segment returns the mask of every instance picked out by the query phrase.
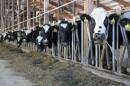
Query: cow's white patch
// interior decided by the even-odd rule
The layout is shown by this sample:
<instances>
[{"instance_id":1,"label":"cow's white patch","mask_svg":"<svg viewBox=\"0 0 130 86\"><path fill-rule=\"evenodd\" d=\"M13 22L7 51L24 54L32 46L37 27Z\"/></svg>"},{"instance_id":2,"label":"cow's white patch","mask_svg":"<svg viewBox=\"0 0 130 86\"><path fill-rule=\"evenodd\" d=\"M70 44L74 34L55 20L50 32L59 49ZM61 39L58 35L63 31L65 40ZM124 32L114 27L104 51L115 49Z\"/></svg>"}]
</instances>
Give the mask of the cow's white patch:
<instances>
[{"instance_id":1,"label":"cow's white patch","mask_svg":"<svg viewBox=\"0 0 130 86\"><path fill-rule=\"evenodd\" d=\"M130 12L126 12L120 17L122 18L126 18L130 19Z\"/></svg>"},{"instance_id":2,"label":"cow's white patch","mask_svg":"<svg viewBox=\"0 0 130 86\"><path fill-rule=\"evenodd\" d=\"M47 39L45 39L44 42L47 42Z\"/></svg>"},{"instance_id":3,"label":"cow's white patch","mask_svg":"<svg viewBox=\"0 0 130 86\"><path fill-rule=\"evenodd\" d=\"M38 44L40 44L43 38L42 36L38 36L37 38L38 42Z\"/></svg>"},{"instance_id":4,"label":"cow's white patch","mask_svg":"<svg viewBox=\"0 0 130 86\"><path fill-rule=\"evenodd\" d=\"M60 27L63 27L65 30L67 26L67 24L65 23L60 25L62 26Z\"/></svg>"},{"instance_id":5,"label":"cow's white patch","mask_svg":"<svg viewBox=\"0 0 130 86\"><path fill-rule=\"evenodd\" d=\"M108 15L107 11L103 8L96 8L92 11L91 16L95 21L96 24L94 28L94 33L96 33L105 34L106 32L106 28L104 24L105 19Z\"/></svg>"},{"instance_id":6,"label":"cow's white patch","mask_svg":"<svg viewBox=\"0 0 130 86\"><path fill-rule=\"evenodd\" d=\"M20 41L20 37L17 37L18 43Z\"/></svg>"},{"instance_id":7,"label":"cow's white patch","mask_svg":"<svg viewBox=\"0 0 130 86\"><path fill-rule=\"evenodd\" d=\"M43 27L45 31L46 34L48 30L49 30L50 26L46 25L43 26Z\"/></svg>"},{"instance_id":8,"label":"cow's white patch","mask_svg":"<svg viewBox=\"0 0 130 86\"><path fill-rule=\"evenodd\" d=\"M25 31L26 35L27 35L32 32L30 31L32 30L27 30Z\"/></svg>"},{"instance_id":9,"label":"cow's white patch","mask_svg":"<svg viewBox=\"0 0 130 86\"><path fill-rule=\"evenodd\" d=\"M26 42L26 39L23 39L24 42Z\"/></svg>"},{"instance_id":10,"label":"cow's white patch","mask_svg":"<svg viewBox=\"0 0 130 86\"><path fill-rule=\"evenodd\" d=\"M7 33L2 33L2 34L5 39L6 34Z\"/></svg>"}]
</instances>

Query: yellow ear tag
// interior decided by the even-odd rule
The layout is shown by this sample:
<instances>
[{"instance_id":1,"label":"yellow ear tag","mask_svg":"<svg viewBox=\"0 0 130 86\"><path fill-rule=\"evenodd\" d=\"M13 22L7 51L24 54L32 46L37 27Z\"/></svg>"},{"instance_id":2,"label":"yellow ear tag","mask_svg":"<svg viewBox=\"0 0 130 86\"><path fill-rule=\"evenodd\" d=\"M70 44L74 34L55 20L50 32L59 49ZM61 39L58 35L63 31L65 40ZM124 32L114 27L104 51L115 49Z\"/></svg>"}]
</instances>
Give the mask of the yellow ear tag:
<instances>
[{"instance_id":1,"label":"yellow ear tag","mask_svg":"<svg viewBox=\"0 0 130 86\"><path fill-rule=\"evenodd\" d=\"M130 31L130 24L128 22L125 26L125 29L128 31Z\"/></svg>"},{"instance_id":2,"label":"yellow ear tag","mask_svg":"<svg viewBox=\"0 0 130 86\"><path fill-rule=\"evenodd\" d=\"M20 33L17 33L18 36L20 36Z\"/></svg>"},{"instance_id":3,"label":"yellow ear tag","mask_svg":"<svg viewBox=\"0 0 130 86\"><path fill-rule=\"evenodd\" d=\"M56 28L54 28L53 32L58 32Z\"/></svg>"},{"instance_id":4,"label":"yellow ear tag","mask_svg":"<svg viewBox=\"0 0 130 86\"><path fill-rule=\"evenodd\" d=\"M87 22L87 18L85 16L84 22Z\"/></svg>"},{"instance_id":5,"label":"yellow ear tag","mask_svg":"<svg viewBox=\"0 0 130 86\"><path fill-rule=\"evenodd\" d=\"M74 31L74 28L72 28L71 31Z\"/></svg>"},{"instance_id":6,"label":"yellow ear tag","mask_svg":"<svg viewBox=\"0 0 130 86\"><path fill-rule=\"evenodd\" d=\"M114 17L111 21L112 24L115 24L115 20Z\"/></svg>"}]
</instances>

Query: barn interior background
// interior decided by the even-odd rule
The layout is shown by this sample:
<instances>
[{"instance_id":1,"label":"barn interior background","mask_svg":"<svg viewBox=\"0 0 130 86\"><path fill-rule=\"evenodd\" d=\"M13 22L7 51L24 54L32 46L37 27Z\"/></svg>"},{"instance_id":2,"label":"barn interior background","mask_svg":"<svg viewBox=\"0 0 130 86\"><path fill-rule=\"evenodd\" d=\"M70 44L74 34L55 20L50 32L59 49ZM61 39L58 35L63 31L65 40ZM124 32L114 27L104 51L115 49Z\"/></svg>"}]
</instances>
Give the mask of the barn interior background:
<instances>
[{"instance_id":1,"label":"barn interior background","mask_svg":"<svg viewBox=\"0 0 130 86\"><path fill-rule=\"evenodd\" d=\"M85 13L90 14L93 8L96 7L102 7L110 13L115 12L114 8L115 9L118 5L119 6L124 10L122 11L129 11L130 7L130 0L0 0L0 32L3 33L1 32L13 31L22 29L26 28L30 29L35 27L37 23L41 26L46 23L52 24L53 25L57 23L59 19L60 20L65 19L74 23L77 20L79 20L81 15ZM92 45L87 45L88 41L86 40L87 38L87 30L85 29L83 30L81 30L81 39L83 40L81 43L81 53L80 51L78 43L74 44L76 39L76 32L74 32L72 36L74 36L73 39L74 40L72 43L72 51L70 55L72 56L72 61L76 62L77 60L81 60L81 63L85 64L89 64L86 62L88 62L87 56L88 47ZM113 62L114 63L112 71L118 73L122 72L119 70L118 69L118 64L116 67L115 64L117 63ZM100 65L100 58L99 60L97 56L96 60L96 65L95 63L96 68L102 69L102 67ZM63 53L64 58L67 59L69 58L66 50L70 51L67 49L69 48L65 48L61 51L65 51ZM62 53L58 53L58 58L60 58L61 54ZM83 26L85 27L83 28L89 28L87 27ZM99 49L98 51L100 51ZM58 52L60 52L59 50ZM96 54L98 54L97 52ZM124 76L126 76L125 74Z\"/></svg>"}]
</instances>

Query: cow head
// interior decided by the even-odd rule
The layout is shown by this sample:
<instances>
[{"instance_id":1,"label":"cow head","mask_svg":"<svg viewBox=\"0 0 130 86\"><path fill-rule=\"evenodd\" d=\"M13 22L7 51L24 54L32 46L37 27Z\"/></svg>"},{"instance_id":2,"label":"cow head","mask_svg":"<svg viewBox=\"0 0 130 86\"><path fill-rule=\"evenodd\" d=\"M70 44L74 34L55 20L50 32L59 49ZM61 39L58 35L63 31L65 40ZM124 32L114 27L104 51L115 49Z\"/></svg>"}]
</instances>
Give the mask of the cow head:
<instances>
[{"instance_id":1,"label":"cow head","mask_svg":"<svg viewBox=\"0 0 130 86\"><path fill-rule=\"evenodd\" d=\"M92 11L91 16L91 26L93 30L93 38L96 44L97 43L102 43L103 41L103 39L104 41L107 35L107 31L108 19L108 14L106 10L102 8L96 8Z\"/></svg>"},{"instance_id":2,"label":"cow head","mask_svg":"<svg viewBox=\"0 0 130 86\"><path fill-rule=\"evenodd\" d=\"M43 40L43 45L49 45L49 43L51 39L51 33L52 29L51 31L51 25L49 24L44 24L41 32L42 32Z\"/></svg>"},{"instance_id":3,"label":"cow head","mask_svg":"<svg viewBox=\"0 0 130 86\"><path fill-rule=\"evenodd\" d=\"M58 37L58 33L59 27L57 25L53 25L52 28L52 43L56 45L57 45Z\"/></svg>"},{"instance_id":4,"label":"cow head","mask_svg":"<svg viewBox=\"0 0 130 86\"><path fill-rule=\"evenodd\" d=\"M71 33L73 26L72 24L67 21L61 21L59 25L59 36L60 42L62 45L63 46L67 46L71 40Z\"/></svg>"}]
</instances>

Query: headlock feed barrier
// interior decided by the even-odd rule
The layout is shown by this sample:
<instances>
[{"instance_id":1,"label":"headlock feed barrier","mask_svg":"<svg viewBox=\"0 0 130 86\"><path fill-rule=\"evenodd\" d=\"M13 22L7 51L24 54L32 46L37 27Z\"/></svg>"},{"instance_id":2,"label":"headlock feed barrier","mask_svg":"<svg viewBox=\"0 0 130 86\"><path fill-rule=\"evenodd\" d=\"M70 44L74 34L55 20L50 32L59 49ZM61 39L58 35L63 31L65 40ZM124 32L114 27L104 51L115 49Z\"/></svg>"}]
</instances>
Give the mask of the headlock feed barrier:
<instances>
[{"instance_id":1,"label":"headlock feed barrier","mask_svg":"<svg viewBox=\"0 0 130 86\"><path fill-rule=\"evenodd\" d=\"M60 22L53 22L48 24L44 24L41 26L36 25L35 28L29 28L25 27L23 27L28 29L15 30L11 31L10 31L0 34L0 41L5 41L8 43L12 43L18 46L28 50L33 51L44 53L51 55L56 58L60 59L69 60L80 63L84 65L90 65L94 67L99 69L103 69L115 73L124 74L129 77L130 71L130 49L129 45L130 41L129 35L130 37L130 19L125 16L125 14L130 13L130 12L125 12L120 15L115 14L117 13L110 14L106 13L108 12L102 8L95 8L91 14L90 15L84 14L80 16L80 20L74 21L61 20Z\"/></svg>"}]
</instances>

